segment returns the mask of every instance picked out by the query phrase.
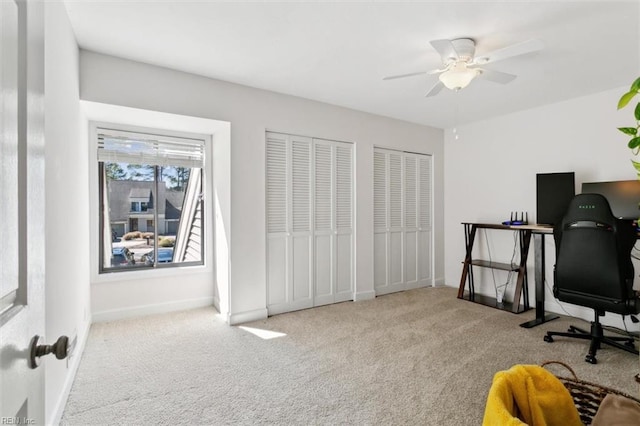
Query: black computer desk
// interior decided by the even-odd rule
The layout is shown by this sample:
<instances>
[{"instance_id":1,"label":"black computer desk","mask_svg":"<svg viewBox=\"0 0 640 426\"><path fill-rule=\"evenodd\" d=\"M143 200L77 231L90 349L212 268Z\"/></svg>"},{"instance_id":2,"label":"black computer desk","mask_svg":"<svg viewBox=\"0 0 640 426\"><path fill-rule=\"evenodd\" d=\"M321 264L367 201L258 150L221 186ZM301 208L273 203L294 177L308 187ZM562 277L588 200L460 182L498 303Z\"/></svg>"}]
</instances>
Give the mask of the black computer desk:
<instances>
[{"instance_id":1,"label":"black computer desk","mask_svg":"<svg viewBox=\"0 0 640 426\"><path fill-rule=\"evenodd\" d=\"M536 319L520 324L521 327L527 328L531 328L552 320L559 318L559 315L545 314L545 235L549 234L553 234L553 227L544 225L520 225L513 228L527 228L531 230L534 238L534 269L535 291L535 303Z\"/></svg>"}]
</instances>

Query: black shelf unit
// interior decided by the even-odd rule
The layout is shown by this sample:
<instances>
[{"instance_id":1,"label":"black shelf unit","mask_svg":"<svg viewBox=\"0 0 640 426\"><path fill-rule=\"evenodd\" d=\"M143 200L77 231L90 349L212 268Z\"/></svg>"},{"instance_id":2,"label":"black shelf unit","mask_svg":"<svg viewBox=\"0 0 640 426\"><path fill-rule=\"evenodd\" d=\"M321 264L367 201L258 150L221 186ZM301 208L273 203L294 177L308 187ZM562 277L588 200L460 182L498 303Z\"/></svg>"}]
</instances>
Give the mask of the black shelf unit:
<instances>
[{"instance_id":1,"label":"black shelf unit","mask_svg":"<svg viewBox=\"0 0 640 426\"><path fill-rule=\"evenodd\" d=\"M471 263L472 265L477 266L495 269L507 271L519 271L519 265L515 264L511 264L498 262L494 262L483 260L472 260Z\"/></svg>"},{"instance_id":2,"label":"black shelf unit","mask_svg":"<svg viewBox=\"0 0 640 426\"><path fill-rule=\"evenodd\" d=\"M525 227L510 226L506 225L473 223L464 223L466 253L457 298L462 299L518 314L530 309L528 292L527 259L532 234L532 230ZM503 263L471 258L477 229L490 229L514 231L519 233L519 244L520 260L519 264ZM516 287L513 301L504 301L498 304L496 298L475 293L473 266L517 272Z\"/></svg>"},{"instance_id":3,"label":"black shelf unit","mask_svg":"<svg viewBox=\"0 0 640 426\"><path fill-rule=\"evenodd\" d=\"M503 300L503 303L498 303L496 298L488 296L477 294L472 295L466 290L461 298L461 299L481 304L486 306L505 311L516 313L521 313L526 311L525 307L521 304L516 306L511 302Z\"/></svg>"}]
</instances>

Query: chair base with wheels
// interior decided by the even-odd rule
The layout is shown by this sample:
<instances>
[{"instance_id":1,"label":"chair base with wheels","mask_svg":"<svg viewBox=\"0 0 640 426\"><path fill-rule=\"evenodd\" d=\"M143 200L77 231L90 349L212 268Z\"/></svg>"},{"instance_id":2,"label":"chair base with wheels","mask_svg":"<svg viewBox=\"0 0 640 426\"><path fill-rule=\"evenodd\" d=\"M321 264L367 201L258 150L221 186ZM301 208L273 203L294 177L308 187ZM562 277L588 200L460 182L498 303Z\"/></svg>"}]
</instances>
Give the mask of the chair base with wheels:
<instances>
[{"instance_id":1,"label":"chair base with wheels","mask_svg":"<svg viewBox=\"0 0 640 426\"><path fill-rule=\"evenodd\" d=\"M544 337L544 341L549 342L553 342L553 336L559 336L586 340L590 340L589 352L585 357L585 361L593 364L597 364L596 354L597 350L601 348L602 343L639 355L639 351L635 348L633 336L625 337L619 336L605 336L600 322L599 317L604 315L604 311L595 310L595 321L591 322L591 328L590 332L574 326L570 326L567 332L560 332L548 331Z\"/></svg>"}]
</instances>

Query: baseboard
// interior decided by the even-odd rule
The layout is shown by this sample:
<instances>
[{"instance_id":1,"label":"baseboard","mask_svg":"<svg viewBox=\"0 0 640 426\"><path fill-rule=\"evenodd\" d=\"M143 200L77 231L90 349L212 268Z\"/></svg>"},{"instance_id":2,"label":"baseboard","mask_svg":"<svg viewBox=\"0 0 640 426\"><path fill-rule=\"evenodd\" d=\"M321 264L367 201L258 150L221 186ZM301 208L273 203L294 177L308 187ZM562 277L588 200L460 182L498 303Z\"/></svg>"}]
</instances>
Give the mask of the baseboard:
<instances>
[{"instance_id":1,"label":"baseboard","mask_svg":"<svg viewBox=\"0 0 640 426\"><path fill-rule=\"evenodd\" d=\"M353 300L357 302L357 301L370 300L375 298L376 297L376 293L373 289L368 291L356 292Z\"/></svg>"},{"instance_id":2,"label":"baseboard","mask_svg":"<svg viewBox=\"0 0 640 426\"><path fill-rule=\"evenodd\" d=\"M406 290L418 289L421 288L432 287L432 281L430 280L419 280L421 281L416 281L411 283L407 283L406 286Z\"/></svg>"},{"instance_id":3,"label":"baseboard","mask_svg":"<svg viewBox=\"0 0 640 426\"><path fill-rule=\"evenodd\" d=\"M445 278L443 277L439 277L434 280L434 287L437 287L446 286L445 283Z\"/></svg>"},{"instance_id":4,"label":"baseboard","mask_svg":"<svg viewBox=\"0 0 640 426\"><path fill-rule=\"evenodd\" d=\"M255 321L265 319L268 317L268 310L265 308L255 310L237 313L229 313L227 316L227 323L230 325L235 325L247 322Z\"/></svg>"},{"instance_id":5,"label":"baseboard","mask_svg":"<svg viewBox=\"0 0 640 426\"><path fill-rule=\"evenodd\" d=\"M213 296L200 298L184 300L159 304L143 305L106 311L97 312L92 315L92 322L104 322L150 315L166 313L203 307L212 306L214 302Z\"/></svg>"},{"instance_id":6,"label":"baseboard","mask_svg":"<svg viewBox=\"0 0 640 426\"><path fill-rule=\"evenodd\" d=\"M72 386L76 376L77 372L86 344L91 326L91 322L87 321L84 327L80 331L77 336L77 341L72 355L69 359L69 369L62 390L56 403L52 415L53 418L46 423L56 425L60 423L69 397Z\"/></svg>"}]
</instances>

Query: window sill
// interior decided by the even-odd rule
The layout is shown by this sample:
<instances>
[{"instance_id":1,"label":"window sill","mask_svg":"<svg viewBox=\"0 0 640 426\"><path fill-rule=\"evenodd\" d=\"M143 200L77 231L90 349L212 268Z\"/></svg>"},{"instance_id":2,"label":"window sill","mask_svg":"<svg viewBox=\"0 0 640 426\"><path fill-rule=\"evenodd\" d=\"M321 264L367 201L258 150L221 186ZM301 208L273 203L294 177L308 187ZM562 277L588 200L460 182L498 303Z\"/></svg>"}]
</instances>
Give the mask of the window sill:
<instances>
[{"instance_id":1,"label":"window sill","mask_svg":"<svg viewBox=\"0 0 640 426\"><path fill-rule=\"evenodd\" d=\"M145 280L159 278L181 277L187 275L213 274L213 269L206 265L193 266L175 267L166 268L111 272L100 274L94 274L91 284L97 284L117 282L128 281Z\"/></svg>"}]
</instances>

